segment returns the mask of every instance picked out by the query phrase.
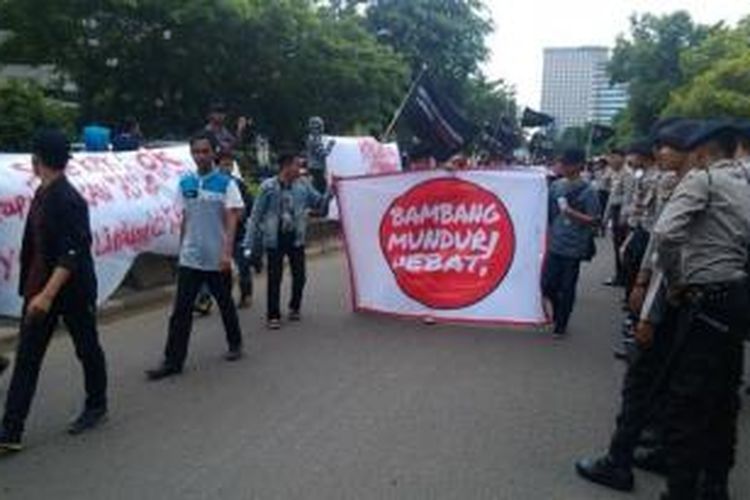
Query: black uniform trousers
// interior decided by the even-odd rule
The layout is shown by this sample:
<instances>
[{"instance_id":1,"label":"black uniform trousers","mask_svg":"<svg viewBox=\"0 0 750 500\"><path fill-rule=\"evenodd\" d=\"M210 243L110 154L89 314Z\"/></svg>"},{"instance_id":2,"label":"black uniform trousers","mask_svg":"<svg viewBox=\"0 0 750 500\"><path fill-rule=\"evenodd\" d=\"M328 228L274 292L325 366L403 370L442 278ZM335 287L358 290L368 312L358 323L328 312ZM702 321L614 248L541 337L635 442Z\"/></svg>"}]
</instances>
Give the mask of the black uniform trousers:
<instances>
[{"instance_id":1,"label":"black uniform trousers","mask_svg":"<svg viewBox=\"0 0 750 500\"><path fill-rule=\"evenodd\" d=\"M3 426L8 432L22 434L37 384L42 362L51 338L61 316L74 343L76 355L83 367L86 396L85 409L105 409L107 405L107 377L105 356L100 344L96 323L96 307L93 301L89 301L70 295L55 300L49 313L42 317L30 317L24 314L10 386L7 393Z\"/></svg>"},{"instance_id":2,"label":"black uniform trousers","mask_svg":"<svg viewBox=\"0 0 750 500\"><path fill-rule=\"evenodd\" d=\"M175 368L181 369L186 359L193 318L192 313L196 298L201 289L205 285L213 296L220 310L229 349L233 351L242 347L242 335L236 308L232 299L232 272L208 271L199 270L181 266L178 270L177 289L176 296L172 314L169 321L169 331L164 356L165 365Z\"/></svg>"},{"instance_id":3,"label":"black uniform trousers","mask_svg":"<svg viewBox=\"0 0 750 500\"><path fill-rule=\"evenodd\" d=\"M613 205L611 210L612 224L612 233L615 262L615 281L619 284L624 284L625 280L623 265L620 253L620 249L626 238L628 233L628 226L625 224L620 224L619 221L621 217L622 206L618 205Z\"/></svg>"},{"instance_id":4,"label":"black uniform trousers","mask_svg":"<svg viewBox=\"0 0 750 500\"><path fill-rule=\"evenodd\" d=\"M667 388L665 413L666 431L666 447L669 471L668 482L670 498L693 498L701 472L705 473L706 480L725 480L735 461L736 429L740 403L739 391L743 369L743 336L747 328L750 303L744 281L723 286L698 288L696 293L688 293L679 311L675 366Z\"/></svg>"},{"instance_id":5,"label":"black uniform trousers","mask_svg":"<svg viewBox=\"0 0 750 500\"><path fill-rule=\"evenodd\" d=\"M677 309L669 306L665 313L664 320L656 327L652 344L648 347L640 347L637 355L629 365L623 381L621 406L616 423L616 428L610 443L609 454L615 463L627 467L632 467L633 453L638 445L641 434L647 427L661 430L663 423L662 413L670 369L669 362L673 350L677 315Z\"/></svg>"},{"instance_id":6,"label":"black uniform trousers","mask_svg":"<svg viewBox=\"0 0 750 500\"><path fill-rule=\"evenodd\" d=\"M277 248L267 250L267 270L268 276L267 299L267 319L281 319L280 300L281 287L283 276L283 268L284 256L288 257L292 276L292 290L289 308L294 311L300 311L304 289L306 281L306 263L305 246L294 246L295 233L280 233Z\"/></svg>"}]
</instances>

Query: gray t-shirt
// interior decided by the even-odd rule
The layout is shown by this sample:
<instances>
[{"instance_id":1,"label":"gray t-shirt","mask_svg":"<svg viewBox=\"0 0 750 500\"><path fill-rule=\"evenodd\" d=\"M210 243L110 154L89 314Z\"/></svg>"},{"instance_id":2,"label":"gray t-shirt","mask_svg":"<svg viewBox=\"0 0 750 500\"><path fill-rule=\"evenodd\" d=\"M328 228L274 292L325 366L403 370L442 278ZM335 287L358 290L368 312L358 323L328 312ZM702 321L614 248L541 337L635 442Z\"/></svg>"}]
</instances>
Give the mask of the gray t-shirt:
<instances>
[{"instance_id":1,"label":"gray t-shirt","mask_svg":"<svg viewBox=\"0 0 750 500\"><path fill-rule=\"evenodd\" d=\"M590 249L594 228L562 214L558 206L558 199L565 198L570 207L592 217L597 217L599 213L599 200L597 194L589 184L580 179L573 181L564 178L556 181L550 186L549 194L550 198L550 220L549 251L560 256L583 259L587 257Z\"/></svg>"},{"instance_id":2,"label":"gray t-shirt","mask_svg":"<svg viewBox=\"0 0 750 500\"><path fill-rule=\"evenodd\" d=\"M183 208L185 221L179 258L179 266L206 271L218 271L226 238L225 214L228 209L242 209L244 205L240 192L235 181L229 176L215 169L209 174L201 176L196 173L186 174L179 182L179 202Z\"/></svg>"}]
</instances>

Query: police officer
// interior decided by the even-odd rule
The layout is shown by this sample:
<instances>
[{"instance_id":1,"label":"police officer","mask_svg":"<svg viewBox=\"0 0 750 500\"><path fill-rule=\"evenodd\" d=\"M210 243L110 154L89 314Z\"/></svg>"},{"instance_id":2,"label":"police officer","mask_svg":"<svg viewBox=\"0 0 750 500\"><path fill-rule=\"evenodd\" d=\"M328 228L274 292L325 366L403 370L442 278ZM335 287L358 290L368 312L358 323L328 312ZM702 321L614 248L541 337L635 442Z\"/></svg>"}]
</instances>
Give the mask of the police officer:
<instances>
[{"instance_id":1,"label":"police officer","mask_svg":"<svg viewBox=\"0 0 750 500\"><path fill-rule=\"evenodd\" d=\"M704 169L694 169L680 182L654 228L655 248L658 263L663 270L670 300L678 312L673 364L667 385L665 414L668 467L667 493L662 497L666 500L728 499L728 478L735 459L736 429L743 358L743 339L748 324L747 311L750 306L746 285L746 264L750 242L750 186L747 172L734 158L736 147L735 131L725 122L714 121L705 124L689 141L696 163L710 165Z\"/></svg>"},{"instance_id":2,"label":"police officer","mask_svg":"<svg viewBox=\"0 0 750 500\"><path fill-rule=\"evenodd\" d=\"M605 227L611 219L613 244L615 255L615 276L604 284L610 286L623 286L625 281L621 258L619 250L627 237L628 232L626 216L623 212L623 208L630 199L633 185L633 176L631 170L625 163L625 157L623 149L615 148L610 153L607 158L610 169L610 184L611 188L608 203L602 223Z\"/></svg>"},{"instance_id":3,"label":"police officer","mask_svg":"<svg viewBox=\"0 0 750 500\"><path fill-rule=\"evenodd\" d=\"M634 482L632 470L633 465L639 465L652 470L659 469L641 461L635 461L634 453L644 428L653 421L655 408L662 391L664 370L668 356L671 351L675 313L663 310L657 315L651 306L643 309L644 292L650 281L653 268L651 256L653 245L649 245L649 249L644 257L644 262L633 289L635 301L632 305L635 312L650 320L651 324L658 324L659 333L653 342L644 341L639 350L639 354L629 366L623 384L621 408L607 454L600 458L580 460L576 465L577 472L584 478L617 490L628 491L633 490ZM652 132L659 163L679 176L687 173L689 155L687 138L699 127L697 122L685 120L668 124Z\"/></svg>"}]
</instances>

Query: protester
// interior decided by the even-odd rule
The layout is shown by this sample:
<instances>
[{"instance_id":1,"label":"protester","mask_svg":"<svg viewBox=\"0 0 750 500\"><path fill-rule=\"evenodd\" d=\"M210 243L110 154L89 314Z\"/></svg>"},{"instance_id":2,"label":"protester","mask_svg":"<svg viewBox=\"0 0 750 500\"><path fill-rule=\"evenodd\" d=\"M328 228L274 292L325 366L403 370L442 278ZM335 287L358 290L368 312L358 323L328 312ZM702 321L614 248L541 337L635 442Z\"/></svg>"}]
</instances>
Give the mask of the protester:
<instances>
[{"instance_id":1,"label":"protester","mask_svg":"<svg viewBox=\"0 0 750 500\"><path fill-rule=\"evenodd\" d=\"M261 248L267 253L268 286L267 291L267 324L270 329L279 329L281 325L280 290L283 273L283 260L288 257L292 276L292 292L289 307L289 321L300 321L304 286L306 281L305 248L308 210L316 209L325 214L330 200L329 195L322 195L314 189L308 180L299 178L302 160L299 156L291 154L282 154L279 158L279 172L277 176L267 180L261 185L260 192L254 204L251 216L248 222L244 246L249 257L257 257L251 254ZM262 243L258 245L258 238Z\"/></svg>"},{"instance_id":2,"label":"protester","mask_svg":"<svg viewBox=\"0 0 750 500\"><path fill-rule=\"evenodd\" d=\"M604 226L611 220L612 226L612 235L615 259L615 275L604 284L610 286L623 286L625 282L624 272L620 253L620 249L627 236L627 221L622 212L624 206L630 197L633 181L633 175L625 164L625 158L622 150L616 148L611 151L607 158L610 171L610 194L603 221Z\"/></svg>"},{"instance_id":3,"label":"protester","mask_svg":"<svg viewBox=\"0 0 750 500\"><path fill-rule=\"evenodd\" d=\"M79 434L103 422L107 414L107 377L105 356L99 343L96 318L97 283L91 251L92 237L87 203L64 175L70 156L70 144L64 135L56 130L43 130L33 139L32 162L35 176L42 182L32 200L23 236L19 290L24 302L19 339L14 367L7 395L0 437L0 450L21 451L24 426L36 388L42 361L48 345L60 317L64 320L76 348L76 354L83 366L87 398L82 412L67 429L70 434Z\"/></svg>"},{"instance_id":4,"label":"protester","mask_svg":"<svg viewBox=\"0 0 750 500\"><path fill-rule=\"evenodd\" d=\"M233 256L235 265L237 269L239 278L240 296L238 303L238 308L244 308L249 306L252 300L253 290L252 261L246 257L242 245L244 241L246 223L249 218L249 214L253 204L253 198L243 180L239 177L233 176L232 172L235 164L234 156L230 151L220 150L218 157L218 164L221 171L232 178L236 184L240 192L245 207L239 220L235 236L233 248Z\"/></svg>"},{"instance_id":5,"label":"protester","mask_svg":"<svg viewBox=\"0 0 750 500\"><path fill-rule=\"evenodd\" d=\"M548 253L542 280L543 296L551 303L554 321L554 334L556 338L563 338L567 332L568 322L574 306L576 290L581 261L593 258L594 232L599 220L599 210L598 197L590 185L580 178L580 173L585 161L585 155L582 150L572 149L564 152L560 160L560 170L563 177L550 185L550 228Z\"/></svg>"},{"instance_id":6,"label":"protester","mask_svg":"<svg viewBox=\"0 0 750 500\"><path fill-rule=\"evenodd\" d=\"M112 148L114 152L127 151L137 151L140 147L142 139L142 135L139 124L135 117L129 116L125 120L118 134L112 139Z\"/></svg>"},{"instance_id":7,"label":"protester","mask_svg":"<svg viewBox=\"0 0 750 500\"><path fill-rule=\"evenodd\" d=\"M645 255L630 298L630 303L634 314L641 319L640 329L657 330L653 340L647 345L643 343L638 346L638 354L628 368L623 381L621 406L607 455L599 458L581 460L576 465L577 472L584 478L617 490L630 491L634 487L633 465L655 472L665 473L666 468L662 446L662 430L655 420L659 420L658 408L663 402L664 385L662 381L666 375L667 361L673 348L677 310L661 298L660 309L651 304L643 308L644 300L654 272L653 252L654 244L652 240ZM663 168L683 177L689 170L689 158L688 139L697 130L698 122L683 120L655 128L653 132L654 149ZM646 438L644 430L655 427L656 431ZM644 443L649 446L639 454L637 447ZM661 289L661 283L655 280L653 287L657 290Z\"/></svg>"},{"instance_id":8,"label":"protester","mask_svg":"<svg viewBox=\"0 0 750 500\"><path fill-rule=\"evenodd\" d=\"M208 122L205 127L206 131L214 135L220 149L228 151L235 151L244 134L251 122L246 117L242 116L238 118L236 128L234 133L230 132L226 126L227 108L224 103L216 102L210 108L208 116Z\"/></svg>"},{"instance_id":9,"label":"protester","mask_svg":"<svg viewBox=\"0 0 750 500\"><path fill-rule=\"evenodd\" d=\"M197 173L186 174L179 182L179 193L183 211L183 219L176 295L170 322L163 363L156 368L146 371L149 380L158 380L181 373L187 354L192 324L192 309L197 295L203 285L207 286L219 306L228 344L228 351L224 357L227 361L236 361L242 357L242 335L235 306L232 300L232 283L231 266L234 242L238 221L244 206L240 192L232 178L217 169L214 162L218 145L210 132L201 132L190 140L191 153L197 166Z\"/></svg>"}]
</instances>

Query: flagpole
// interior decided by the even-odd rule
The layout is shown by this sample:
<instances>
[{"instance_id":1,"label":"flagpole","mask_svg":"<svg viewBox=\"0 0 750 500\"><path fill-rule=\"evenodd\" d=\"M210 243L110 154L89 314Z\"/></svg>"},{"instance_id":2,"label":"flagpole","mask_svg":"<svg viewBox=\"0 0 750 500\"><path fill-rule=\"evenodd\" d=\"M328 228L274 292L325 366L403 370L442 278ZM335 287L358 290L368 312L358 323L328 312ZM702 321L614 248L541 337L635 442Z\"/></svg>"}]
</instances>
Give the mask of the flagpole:
<instances>
[{"instance_id":1,"label":"flagpole","mask_svg":"<svg viewBox=\"0 0 750 500\"><path fill-rule=\"evenodd\" d=\"M592 125L589 132L586 149L586 157L587 161L590 157L593 146L593 134L596 127L596 124L592 124Z\"/></svg>"},{"instance_id":2,"label":"flagpole","mask_svg":"<svg viewBox=\"0 0 750 500\"><path fill-rule=\"evenodd\" d=\"M390 123L381 138L381 142L386 142L395 128L408 102L428 68L427 64L423 64L419 74L412 83L410 88L405 97L397 109Z\"/></svg>"}]
</instances>

